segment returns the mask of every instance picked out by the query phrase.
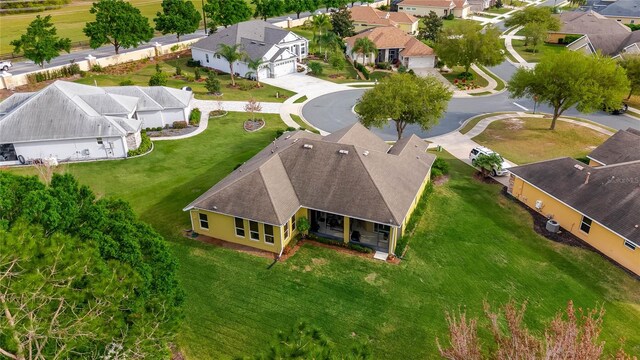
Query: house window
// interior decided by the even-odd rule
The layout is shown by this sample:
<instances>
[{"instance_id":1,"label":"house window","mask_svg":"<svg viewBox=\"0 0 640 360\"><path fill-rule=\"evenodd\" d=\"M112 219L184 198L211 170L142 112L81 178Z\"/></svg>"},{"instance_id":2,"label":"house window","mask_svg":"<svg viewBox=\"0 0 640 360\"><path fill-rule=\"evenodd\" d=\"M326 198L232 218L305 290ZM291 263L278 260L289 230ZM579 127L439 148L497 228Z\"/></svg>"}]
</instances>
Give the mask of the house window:
<instances>
[{"instance_id":1,"label":"house window","mask_svg":"<svg viewBox=\"0 0 640 360\"><path fill-rule=\"evenodd\" d=\"M257 222L253 221L249 221L250 229L250 239L256 241L260 240L259 239L259 225Z\"/></svg>"},{"instance_id":2,"label":"house window","mask_svg":"<svg viewBox=\"0 0 640 360\"><path fill-rule=\"evenodd\" d=\"M580 226L580 230L588 234L590 231L592 223L592 220L589 218L585 216L583 216L582 221Z\"/></svg>"},{"instance_id":3,"label":"house window","mask_svg":"<svg viewBox=\"0 0 640 360\"><path fill-rule=\"evenodd\" d=\"M630 241L626 240L625 239L624 244L625 246L631 250L635 250L636 249L638 245Z\"/></svg>"},{"instance_id":4,"label":"house window","mask_svg":"<svg viewBox=\"0 0 640 360\"><path fill-rule=\"evenodd\" d=\"M208 223L208 215L203 213L199 213L200 228L209 230Z\"/></svg>"},{"instance_id":5,"label":"house window","mask_svg":"<svg viewBox=\"0 0 640 360\"><path fill-rule=\"evenodd\" d=\"M295 231L296 229L296 219L295 214L294 214L291 219L291 227L292 231Z\"/></svg>"},{"instance_id":6,"label":"house window","mask_svg":"<svg viewBox=\"0 0 640 360\"><path fill-rule=\"evenodd\" d=\"M209 54L205 54L205 58L207 63L209 62Z\"/></svg>"},{"instance_id":7,"label":"house window","mask_svg":"<svg viewBox=\"0 0 640 360\"><path fill-rule=\"evenodd\" d=\"M102 145L103 144L103 140L104 139L100 138L95 139L97 140L97 143L98 145Z\"/></svg>"},{"instance_id":8,"label":"house window","mask_svg":"<svg viewBox=\"0 0 640 360\"><path fill-rule=\"evenodd\" d=\"M265 243L272 244L274 244L274 240L273 227L272 225L265 224L264 227L264 239Z\"/></svg>"},{"instance_id":9,"label":"house window","mask_svg":"<svg viewBox=\"0 0 640 360\"><path fill-rule=\"evenodd\" d=\"M245 237L245 235L244 222L242 218L235 218L235 230L236 236L241 237Z\"/></svg>"},{"instance_id":10,"label":"house window","mask_svg":"<svg viewBox=\"0 0 640 360\"><path fill-rule=\"evenodd\" d=\"M285 222L284 229L284 239L286 240L289 236L289 222L287 222L286 224Z\"/></svg>"},{"instance_id":11,"label":"house window","mask_svg":"<svg viewBox=\"0 0 640 360\"><path fill-rule=\"evenodd\" d=\"M390 233L390 227L389 225L385 225L374 223L374 232L388 234Z\"/></svg>"}]
</instances>

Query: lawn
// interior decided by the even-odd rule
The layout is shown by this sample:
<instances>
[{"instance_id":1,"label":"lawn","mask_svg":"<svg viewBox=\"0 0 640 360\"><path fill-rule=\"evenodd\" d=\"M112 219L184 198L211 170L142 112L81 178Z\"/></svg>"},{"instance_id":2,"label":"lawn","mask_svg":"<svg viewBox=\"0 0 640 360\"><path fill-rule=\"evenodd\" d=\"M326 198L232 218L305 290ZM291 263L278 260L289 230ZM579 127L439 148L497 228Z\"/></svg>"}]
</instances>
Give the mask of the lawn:
<instances>
[{"instance_id":1,"label":"lawn","mask_svg":"<svg viewBox=\"0 0 640 360\"><path fill-rule=\"evenodd\" d=\"M495 112L497 113L482 114L484 115L477 116L472 118L471 120L464 124L462 128L458 130L460 133L465 134L475 127L480 121L486 118L501 114L504 114L500 112Z\"/></svg>"},{"instance_id":2,"label":"lawn","mask_svg":"<svg viewBox=\"0 0 640 360\"><path fill-rule=\"evenodd\" d=\"M555 131L548 130L552 119L532 118L514 118L506 120L499 120L491 123L485 131L473 138L473 140L499 153L508 159L518 164L522 164L565 156L575 158L584 157L608 138L608 136L585 127L558 120Z\"/></svg>"},{"instance_id":3,"label":"lawn","mask_svg":"<svg viewBox=\"0 0 640 360\"><path fill-rule=\"evenodd\" d=\"M245 101L252 97L259 101L266 102L282 102L296 93L262 83L260 88L251 88L248 90L242 90L244 86L249 87L254 86L257 82L249 80L235 78L238 86L234 88L227 86L231 83L229 75L225 74L218 75L222 88L223 95L219 97L209 94L204 86L204 82L188 81L184 78L188 76L194 77L194 68L186 65L189 56L179 59L165 60L160 62L161 70L172 76L176 72L176 67L180 67L182 71L182 78L170 77L166 86L177 88L181 88L187 86L191 87L197 99L232 101ZM120 75L102 73L90 72L84 77L76 81L83 84L103 86L118 86L122 81L131 80L135 85L148 86L149 79L156 71L155 63L150 61L149 64L140 69L128 74ZM206 74L202 71L202 79L206 78Z\"/></svg>"},{"instance_id":4,"label":"lawn","mask_svg":"<svg viewBox=\"0 0 640 360\"><path fill-rule=\"evenodd\" d=\"M487 12L495 14L504 14L512 10L514 9L512 9L503 7L499 8L494 8L496 7L484 10L484 12Z\"/></svg>"},{"instance_id":5,"label":"lawn","mask_svg":"<svg viewBox=\"0 0 640 360\"><path fill-rule=\"evenodd\" d=\"M540 331L540 321L547 321L571 299L580 307L593 307L602 303L607 309L602 337L608 353L614 353L619 338L625 337L628 353L640 353L640 333L628 330L640 321L640 292L637 281L595 253L551 242L533 233L530 215L517 204L503 197L499 186L481 183L472 178L473 169L441 152L451 166L450 180L428 195L423 221L418 223L406 259L395 265L345 255L332 250L305 245L291 258L272 267L270 260L200 243L181 236L180 230L190 228L188 216L180 209L272 141L276 129L285 127L277 116L265 115L267 127L255 133L245 133L241 127L247 115L231 113L211 122L203 134L185 140L157 142L152 153L137 159L68 165L65 169L102 196L119 196L130 202L137 213L165 236L178 260L181 283L186 291L184 318L176 342L188 359L228 359L264 350L279 330L287 330L300 320L306 320L323 330L340 351L347 349L356 341L367 341L375 359L436 359L436 337L446 337L445 311L463 306L471 317L481 316L483 299L499 305L511 299L528 302L528 311L524 321L536 331Z\"/></svg>"},{"instance_id":6,"label":"lawn","mask_svg":"<svg viewBox=\"0 0 640 360\"><path fill-rule=\"evenodd\" d=\"M451 72L447 73L441 73L450 83L454 84L455 80L458 79L460 75L464 72L464 68L461 66L456 66L451 68ZM488 86L488 80L483 77L478 75L471 67L468 71L473 74L473 78L472 82L480 88ZM457 81L461 82L461 80Z\"/></svg>"},{"instance_id":7,"label":"lawn","mask_svg":"<svg viewBox=\"0 0 640 360\"><path fill-rule=\"evenodd\" d=\"M512 40L512 44L515 50L528 62L539 62L541 57L547 54L556 53L560 52L567 51L565 45L543 43L538 45L536 49L536 53L533 53L531 46L525 47L524 44L524 40Z\"/></svg>"},{"instance_id":8,"label":"lawn","mask_svg":"<svg viewBox=\"0 0 640 360\"><path fill-rule=\"evenodd\" d=\"M80 1L76 0L70 4L58 9L34 13L27 13L1 16L0 21L0 54L11 53L14 48L8 43L23 34L29 23L38 15L52 15L52 22L57 28L57 34L62 37L68 37L73 42L83 41L88 42L82 30L87 22L94 21L96 17L88 12L92 5L92 1ZM153 19L157 12L161 10L161 6L162 0L129 0L130 3L140 9L141 13L149 19L149 23L153 26ZM191 0L199 11L202 3L198 0Z\"/></svg>"},{"instance_id":9,"label":"lawn","mask_svg":"<svg viewBox=\"0 0 640 360\"><path fill-rule=\"evenodd\" d=\"M462 19L456 19L458 18L451 20L443 20L443 29L445 29L451 27L456 26L456 24L464 22L471 22L478 23L472 20Z\"/></svg>"},{"instance_id":10,"label":"lawn","mask_svg":"<svg viewBox=\"0 0 640 360\"><path fill-rule=\"evenodd\" d=\"M290 115L294 122L298 125L300 129L303 129L311 131L311 132L319 134L319 130L308 124L304 121L302 119L300 116L294 114L290 114Z\"/></svg>"},{"instance_id":11,"label":"lawn","mask_svg":"<svg viewBox=\"0 0 640 360\"><path fill-rule=\"evenodd\" d=\"M322 74L316 75L309 73L309 76L314 76L321 79L338 83L345 83L356 82L361 81L356 71L353 66L349 61L345 60L345 65L344 69L340 70L334 68L329 64L320 60L316 59L310 61L319 62L322 66Z\"/></svg>"},{"instance_id":12,"label":"lawn","mask_svg":"<svg viewBox=\"0 0 640 360\"><path fill-rule=\"evenodd\" d=\"M478 65L483 71L497 82L497 87L496 85L495 91L499 91L503 90L506 86L505 82L499 77L495 74L483 66L479 65Z\"/></svg>"}]
</instances>

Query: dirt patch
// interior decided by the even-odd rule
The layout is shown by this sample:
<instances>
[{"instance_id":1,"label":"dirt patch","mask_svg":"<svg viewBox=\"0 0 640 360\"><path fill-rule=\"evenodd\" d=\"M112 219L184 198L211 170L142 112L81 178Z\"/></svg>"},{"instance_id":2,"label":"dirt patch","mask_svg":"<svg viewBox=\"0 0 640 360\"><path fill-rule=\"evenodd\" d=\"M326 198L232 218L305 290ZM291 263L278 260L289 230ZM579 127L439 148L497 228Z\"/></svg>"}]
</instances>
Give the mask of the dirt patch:
<instances>
[{"instance_id":1,"label":"dirt patch","mask_svg":"<svg viewBox=\"0 0 640 360\"><path fill-rule=\"evenodd\" d=\"M436 186L440 186L448 182L450 178L448 175L441 175L443 176L439 176L432 181L432 183Z\"/></svg>"},{"instance_id":2,"label":"dirt patch","mask_svg":"<svg viewBox=\"0 0 640 360\"><path fill-rule=\"evenodd\" d=\"M474 179L483 183L492 184L498 184L502 185L498 181L491 177L484 177L479 171L475 171L473 175Z\"/></svg>"},{"instance_id":3,"label":"dirt patch","mask_svg":"<svg viewBox=\"0 0 640 360\"><path fill-rule=\"evenodd\" d=\"M222 240L199 234L195 237L192 236L193 233L192 230L185 230L183 234L185 237L209 244L224 248L231 249L240 252L260 257L271 259L275 259L277 256L277 254L243 245L233 243Z\"/></svg>"},{"instance_id":4,"label":"dirt patch","mask_svg":"<svg viewBox=\"0 0 640 360\"><path fill-rule=\"evenodd\" d=\"M171 343L170 342L169 346L171 353L171 360L185 360L185 356L183 354L175 344Z\"/></svg>"},{"instance_id":5,"label":"dirt patch","mask_svg":"<svg viewBox=\"0 0 640 360\"><path fill-rule=\"evenodd\" d=\"M321 258L312 258L312 263L315 265L319 266L327 264L329 262L325 259Z\"/></svg>"},{"instance_id":6,"label":"dirt patch","mask_svg":"<svg viewBox=\"0 0 640 360\"><path fill-rule=\"evenodd\" d=\"M377 273L371 273L367 275L364 280L368 283L374 285L375 285L376 279L378 275Z\"/></svg>"},{"instance_id":7,"label":"dirt patch","mask_svg":"<svg viewBox=\"0 0 640 360\"><path fill-rule=\"evenodd\" d=\"M312 271L312 267L308 265L305 266L303 271L305 272L309 272Z\"/></svg>"},{"instance_id":8,"label":"dirt patch","mask_svg":"<svg viewBox=\"0 0 640 360\"><path fill-rule=\"evenodd\" d=\"M518 118L510 118L512 119L505 120L506 128L508 130L515 131L520 130L524 128L524 121Z\"/></svg>"}]
</instances>

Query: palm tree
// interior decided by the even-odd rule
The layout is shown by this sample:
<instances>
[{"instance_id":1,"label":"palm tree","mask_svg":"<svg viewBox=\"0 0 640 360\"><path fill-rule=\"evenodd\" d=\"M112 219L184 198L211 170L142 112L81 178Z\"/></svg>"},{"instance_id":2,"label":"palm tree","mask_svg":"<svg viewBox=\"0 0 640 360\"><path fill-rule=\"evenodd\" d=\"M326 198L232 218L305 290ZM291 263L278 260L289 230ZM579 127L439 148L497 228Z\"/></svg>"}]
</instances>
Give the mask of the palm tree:
<instances>
[{"instance_id":1,"label":"palm tree","mask_svg":"<svg viewBox=\"0 0 640 360\"><path fill-rule=\"evenodd\" d=\"M377 49L373 41L365 37L357 38L352 49L352 56L354 53L358 54L362 54L363 60L363 65L365 64L366 60L365 56L376 52Z\"/></svg>"},{"instance_id":2,"label":"palm tree","mask_svg":"<svg viewBox=\"0 0 640 360\"><path fill-rule=\"evenodd\" d=\"M224 58L229 64L231 81L233 86L235 86L235 81L234 74L233 63L244 58L244 54L240 50L241 44L230 45L224 44L219 44L216 54Z\"/></svg>"},{"instance_id":3,"label":"palm tree","mask_svg":"<svg viewBox=\"0 0 640 360\"><path fill-rule=\"evenodd\" d=\"M317 42L318 40L316 35L319 31L320 36L322 36L324 32L331 29L332 25L331 20L329 16L325 14L318 14L311 17L311 19L306 21L307 25L311 27L313 32L313 40Z\"/></svg>"},{"instance_id":4,"label":"palm tree","mask_svg":"<svg viewBox=\"0 0 640 360\"><path fill-rule=\"evenodd\" d=\"M259 69L261 65L265 63L265 62L262 58L252 59L251 58L247 56L245 60L249 69L253 70L249 72L246 73L248 74L255 73L255 75L258 87L260 87L259 74Z\"/></svg>"},{"instance_id":5,"label":"palm tree","mask_svg":"<svg viewBox=\"0 0 640 360\"><path fill-rule=\"evenodd\" d=\"M321 52L324 45L325 50L324 57L326 63L328 55L327 54L329 50L334 51L340 47L341 39L339 36L332 32L328 32L324 34L317 37L317 43L319 46Z\"/></svg>"}]
</instances>

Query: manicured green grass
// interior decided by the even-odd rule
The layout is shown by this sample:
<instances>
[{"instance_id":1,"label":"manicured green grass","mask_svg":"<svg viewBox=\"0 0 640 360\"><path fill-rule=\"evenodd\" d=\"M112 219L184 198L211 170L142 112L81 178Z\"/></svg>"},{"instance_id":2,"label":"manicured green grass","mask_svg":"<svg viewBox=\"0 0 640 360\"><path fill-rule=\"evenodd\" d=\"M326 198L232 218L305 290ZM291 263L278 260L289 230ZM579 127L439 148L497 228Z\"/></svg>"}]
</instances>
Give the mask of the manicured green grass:
<instances>
[{"instance_id":1,"label":"manicured green grass","mask_svg":"<svg viewBox=\"0 0 640 360\"><path fill-rule=\"evenodd\" d=\"M460 74L464 73L464 68L460 66L456 66L451 69L451 72L447 73L441 73L451 84L454 84L455 80L459 78ZM488 85L488 81L483 77L478 75L476 71L471 68L468 70L473 74L473 78L472 82L481 87L485 87Z\"/></svg>"},{"instance_id":2,"label":"manicured green grass","mask_svg":"<svg viewBox=\"0 0 640 360\"><path fill-rule=\"evenodd\" d=\"M503 8L491 8L483 11L486 12L497 14L504 14L512 10L513 9L501 7Z\"/></svg>"},{"instance_id":3,"label":"manicured green grass","mask_svg":"<svg viewBox=\"0 0 640 360\"><path fill-rule=\"evenodd\" d=\"M501 114L503 114L499 112L495 112L497 113L491 113L478 116L477 116L473 118L464 125L459 131L460 133L465 134L467 133L473 128L482 120L486 118Z\"/></svg>"},{"instance_id":4,"label":"manicured green grass","mask_svg":"<svg viewBox=\"0 0 640 360\"><path fill-rule=\"evenodd\" d=\"M294 101L294 103L302 103L307 100L307 96L305 96L307 95L303 96Z\"/></svg>"},{"instance_id":5,"label":"manicured green grass","mask_svg":"<svg viewBox=\"0 0 640 360\"><path fill-rule=\"evenodd\" d=\"M370 77L369 81L373 81L377 80L379 81L391 75L392 73L384 71L374 71L370 73L369 77Z\"/></svg>"},{"instance_id":6,"label":"manicured green grass","mask_svg":"<svg viewBox=\"0 0 640 360\"><path fill-rule=\"evenodd\" d=\"M503 90L506 86L505 82L499 77L495 74L483 66L479 65L480 69L484 70L483 71L497 82L497 87L493 90L499 91Z\"/></svg>"},{"instance_id":7,"label":"manicured green grass","mask_svg":"<svg viewBox=\"0 0 640 360\"><path fill-rule=\"evenodd\" d=\"M87 22L94 21L96 17L89 12L92 5L92 1L75 1L70 4L58 9L35 13L29 13L10 15L0 17L0 53L11 53L14 48L8 44L13 40L19 38L24 32L31 21L38 15L52 15L52 22L57 28L57 34L62 37L68 37L73 42L83 41L88 42L88 38L84 34L82 30ZM157 12L161 10L161 6L162 0L129 0L129 2L140 10L143 16L147 17L151 26L154 27L153 20ZM198 0L191 0L199 11L202 3Z\"/></svg>"},{"instance_id":8,"label":"manicured green grass","mask_svg":"<svg viewBox=\"0 0 640 360\"><path fill-rule=\"evenodd\" d=\"M310 125L304 122L300 116L294 114L290 114L291 117L296 123L299 127L310 131L318 134L320 133L317 129Z\"/></svg>"},{"instance_id":9,"label":"manicured green grass","mask_svg":"<svg viewBox=\"0 0 640 360\"><path fill-rule=\"evenodd\" d=\"M482 96L492 94L492 92L488 91L482 91L484 92L475 93L471 93L468 95L475 96Z\"/></svg>"},{"instance_id":10,"label":"manicured green grass","mask_svg":"<svg viewBox=\"0 0 640 360\"><path fill-rule=\"evenodd\" d=\"M456 19L458 18L451 20L443 20L443 29L445 29L454 26L459 23L464 22L475 22L476 21L464 19Z\"/></svg>"},{"instance_id":11,"label":"manicured green grass","mask_svg":"<svg viewBox=\"0 0 640 360\"><path fill-rule=\"evenodd\" d=\"M492 19L498 16L498 15L489 14L483 13L476 13L472 16L487 18L488 19Z\"/></svg>"},{"instance_id":12,"label":"manicured green grass","mask_svg":"<svg viewBox=\"0 0 640 360\"><path fill-rule=\"evenodd\" d=\"M196 98L200 99L230 101L244 101L252 97L259 101L268 102L283 102L289 97L295 94L293 92L262 83L260 88L252 88L249 90L242 90L243 85L248 86L253 86L257 82L240 78L236 78L237 87L228 87L231 83L229 75L225 74L218 75L222 88L223 95L219 97L209 94L204 85L205 73L201 70L202 82L190 81L186 81L185 77L189 76L193 77L195 68L186 66L187 58L161 61L161 70L172 76L176 72L176 67L180 67L182 71L182 78L170 77L166 86L177 88L181 88L187 86L191 87ZM99 86L118 86L123 80L131 80L135 85L148 86L149 78L156 72L155 63L151 63L141 69L132 73L124 75L116 75L90 72L84 77L75 82L91 85L95 83ZM279 97L275 98L278 92Z\"/></svg>"},{"instance_id":13,"label":"manicured green grass","mask_svg":"<svg viewBox=\"0 0 640 360\"><path fill-rule=\"evenodd\" d=\"M534 118L517 118L501 120L491 123L485 131L473 138L473 140L499 153L508 159L518 164L522 164L566 156L576 158L585 156L608 138L608 136L591 129L562 121L557 121L555 130L548 130L552 119Z\"/></svg>"},{"instance_id":14,"label":"manicured green grass","mask_svg":"<svg viewBox=\"0 0 640 360\"><path fill-rule=\"evenodd\" d=\"M543 43L538 45L535 53L532 52L532 48L529 44L528 48L524 46L524 40L512 40L512 44L515 50L528 62L539 62L541 57L547 54L556 53L560 52L567 51L566 47L563 45Z\"/></svg>"},{"instance_id":15,"label":"manicured green grass","mask_svg":"<svg viewBox=\"0 0 640 360\"><path fill-rule=\"evenodd\" d=\"M188 216L181 209L241 163L271 143L276 129L285 127L276 115L264 115L267 127L255 133L248 133L241 129L247 115L232 113L210 122L206 132L185 140L157 142L153 153L137 159L67 165L65 169L102 196L119 196L130 202L138 214L166 237L178 261L181 282L185 290L184 319L175 342L188 359L225 359L251 354L265 349L279 330L287 330L303 319L327 333L339 350L349 349L356 341L367 341L375 359L437 359L436 337L445 338L447 330L444 314L463 305L470 317L482 316L482 300L501 305L511 299L529 302L525 322L536 331L571 299L577 307L592 307L601 304L607 309L602 337L608 354L616 351L618 338L625 337L628 353L640 353L640 333L628 330L640 321L640 292L637 281L595 253L551 242L533 233L530 215L518 205L500 195L501 187L478 182L472 177L473 169L443 152L437 154L451 163L450 181L435 188L428 201L422 221L418 224L405 260L396 265L345 255L332 250L305 245L288 261L270 266L271 260L205 244L181 236L180 231L190 227Z\"/></svg>"},{"instance_id":16,"label":"manicured green grass","mask_svg":"<svg viewBox=\"0 0 640 360\"><path fill-rule=\"evenodd\" d=\"M313 38L313 31L310 29L304 26L300 26L296 27L290 28L290 30L300 36L307 38L308 40L312 40Z\"/></svg>"},{"instance_id":17,"label":"manicured green grass","mask_svg":"<svg viewBox=\"0 0 640 360\"><path fill-rule=\"evenodd\" d=\"M312 61L319 62L323 67L322 74L318 75L315 75L311 73L308 75L313 76L321 79L338 83L343 83L356 82L361 81L358 76L357 72L354 68L352 64L347 61L345 63L345 67L343 70L339 70L335 69L328 64L320 60L310 60Z\"/></svg>"}]
</instances>

